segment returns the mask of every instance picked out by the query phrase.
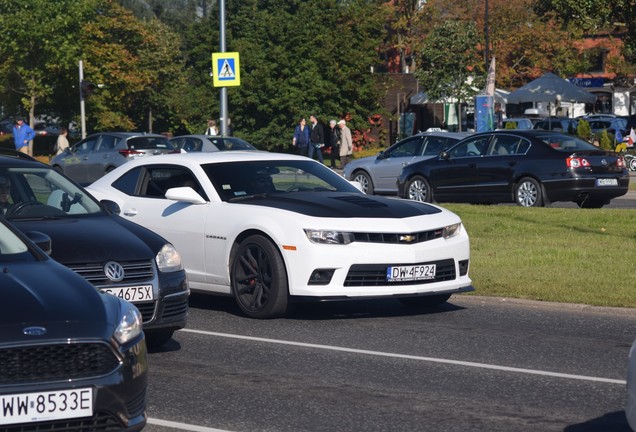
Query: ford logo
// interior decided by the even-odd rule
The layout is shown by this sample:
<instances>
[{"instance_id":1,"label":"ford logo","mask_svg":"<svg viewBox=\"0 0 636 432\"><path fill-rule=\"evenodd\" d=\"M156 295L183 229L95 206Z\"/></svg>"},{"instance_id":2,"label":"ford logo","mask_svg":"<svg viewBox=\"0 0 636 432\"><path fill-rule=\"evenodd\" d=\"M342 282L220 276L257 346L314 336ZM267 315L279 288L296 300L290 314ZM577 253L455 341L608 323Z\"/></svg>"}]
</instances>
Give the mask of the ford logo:
<instances>
[{"instance_id":1,"label":"ford logo","mask_svg":"<svg viewBox=\"0 0 636 432\"><path fill-rule=\"evenodd\" d=\"M37 326L33 326L31 327L27 327L23 329L23 334L29 336L41 336L47 333L47 329L43 327Z\"/></svg>"},{"instance_id":2,"label":"ford logo","mask_svg":"<svg viewBox=\"0 0 636 432\"><path fill-rule=\"evenodd\" d=\"M114 282L119 282L123 280L125 275L124 269L119 263L112 261L105 263L104 269L104 273L106 277L110 280Z\"/></svg>"}]
</instances>

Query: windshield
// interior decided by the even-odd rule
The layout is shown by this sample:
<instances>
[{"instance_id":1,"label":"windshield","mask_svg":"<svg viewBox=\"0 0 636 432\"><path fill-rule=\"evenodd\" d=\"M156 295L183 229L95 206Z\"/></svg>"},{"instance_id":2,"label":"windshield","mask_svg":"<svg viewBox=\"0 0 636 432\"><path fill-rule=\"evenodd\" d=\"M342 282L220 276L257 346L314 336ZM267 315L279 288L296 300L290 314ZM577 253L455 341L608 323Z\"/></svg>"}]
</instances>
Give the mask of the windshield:
<instances>
[{"instance_id":1,"label":"windshield","mask_svg":"<svg viewBox=\"0 0 636 432\"><path fill-rule=\"evenodd\" d=\"M0 210L8 220L23 219L56 218L70 216L101 213L101 208L98 203L89 196L87 192L77 186L53 169L48 167L36 168L10 168L0 170L0 178L3 188L0 194Z\"/></svg>"},{"instance_id":2,"label":"windshield","mask_svg":"<svg viewBox=\"0 0 636 432\"><path fill-rule=\"evenodd\" d=\"M223 201L228 201L261 194L280 194L302 192L317 192L332 191L356 193L362 193L345 179L324 166L308 160L291 160L271 161L246 161L227 163L206 164L202 166Z\"/></svg>"},{"instance_id":3,"label":"windshield","mask_svg":"<svg viewBox=\"0 0 636 432\"><path fill-rule=\"evenodd\" d=\"M556 150L567 152L580 151L599 150L599 148L588 142L580 138L569 135L554 133L556 134L548 134L537 136L537 137Z\"/></svg>"}]
</instances>

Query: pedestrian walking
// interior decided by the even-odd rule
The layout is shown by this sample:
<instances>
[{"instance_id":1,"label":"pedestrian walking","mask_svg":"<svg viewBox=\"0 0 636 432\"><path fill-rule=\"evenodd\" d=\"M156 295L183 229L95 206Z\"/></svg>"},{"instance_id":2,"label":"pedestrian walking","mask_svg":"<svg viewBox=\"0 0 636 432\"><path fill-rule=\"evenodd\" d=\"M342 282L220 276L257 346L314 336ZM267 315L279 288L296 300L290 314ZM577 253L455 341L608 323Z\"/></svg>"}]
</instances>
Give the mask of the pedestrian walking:
<instances>
[{"instance_id":1,"label":"pedestrian walking","mask_svg":"<svg viewBox=\"0 0 636 432\"><path fill-rule=\"evenodd\" d=\"M330 129L328 136L329 136L329 142L330 154L331 168L336 168L336 158L339 157L340 141L341 130L337 125L337 120L333 119L329 121Z\"/></svg>"},{"instance_id":2,"label":"pedestrian walking","mask_svg":"<svg viewBox=\"0 0 636 432\"><path fill-rule=\"evenodd\" d=\"M293 137L292 144L297 150L300 155L308 156L309 134L309 129L306 124L306 118L301 118L298 125L295 128Z\"/></svg>"},{"instance_id":3,"label":"pedestrian walking","mask_svg":"<svg viewBox=\"0 0 636 432\"><path fill-rule=\"evenodd\" d=\"M341 130L340 149L339 154L340 156L341 168L344 168L351 160L352 151L353 151L352 137L350 129L346 126L346 122L343 118L337 123Z\"/></svg>"},{"instance_id":4,"label":"pedestrian walking","mask_svg":"<svg viewBox=\"0 0 636 432\"><path fill-rule=\"evenodd\" d=\"M58 155L64 152L69 146L69 142L67 138L68 132L67 128L63 127L60 130L57 140L57 144L56 145L57 149L57 153L56 154Z\"/></svg>"},{"instance_id":5,"label":"pedestrian walking","mask_svg":"<svg viewBox=\"0 0 636 432\"><path fill-rule=\"evenodd\" d=\"M24 123L24 119L21 117L16 117L15 121L15 125L13 128L13 132L14 142L16 150L23 153L30 154L29 147L29 142L35 137L35 133L31 127Z\"/></svg>"},{"instance_id":6,"label":"pedestrian walking","mask_svg":"<svg viewBox=\"0 0 636 432\"><path fill-rule=\"evenodd\" d=\"M311 115L310 118L311 127L310 134L310 141L308 151L308 156L311 160L316 152L319 162L324 164L324 161L322 153L322 149L324 145L325 140L323 126L319 123L317 118L315 115Z\"/></svg>"}]
</instances>

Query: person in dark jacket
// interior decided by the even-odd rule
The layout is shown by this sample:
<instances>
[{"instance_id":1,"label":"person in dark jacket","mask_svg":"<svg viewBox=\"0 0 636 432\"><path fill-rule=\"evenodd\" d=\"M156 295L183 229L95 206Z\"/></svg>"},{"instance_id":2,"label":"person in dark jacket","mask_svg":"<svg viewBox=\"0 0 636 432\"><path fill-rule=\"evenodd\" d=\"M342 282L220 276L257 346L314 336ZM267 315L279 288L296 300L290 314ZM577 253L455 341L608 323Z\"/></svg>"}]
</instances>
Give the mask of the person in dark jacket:
<instances>
[{"instance_id":1,"label":"person in dark jacket","mask_svg":"<svg viewBox=\"0 0 636 432\"><path fill-rule=\"evenodd\" d=\"M301 118L298 125L295 127L292 143L293 146L297 148L300 155L307 155L307 148L309 144L309 129L306 125L306 121L305 118Z\"/></svg>"},{"instance_id":2,"label":"person in dark jacket","mask_svg":"<svg viewBox=\"0 0 636 432\"><path fill-rule=\"evenodd\" d=\"M315 115L311 115L310 118L311 127L310 136L310 142L308 150L308 157L313 159L314 151L317 155L318 159L321 163L324 163L322 152L324 145L325 140L324 131L322 126Z\"/></svg>"},{"instance_id":3,"label":"person in dark jacket","mask_svg":"<svg viewBox=\"0 0 636 432\"><path fill-rule=\"evenodd\" d=\"M330 127L329 136L330 158L331 164L331 168L336 168L336 161L339 157L340 139L340 129L337 125L336 120L332 119L329 123Z\"/></svg>"}]
</instances>

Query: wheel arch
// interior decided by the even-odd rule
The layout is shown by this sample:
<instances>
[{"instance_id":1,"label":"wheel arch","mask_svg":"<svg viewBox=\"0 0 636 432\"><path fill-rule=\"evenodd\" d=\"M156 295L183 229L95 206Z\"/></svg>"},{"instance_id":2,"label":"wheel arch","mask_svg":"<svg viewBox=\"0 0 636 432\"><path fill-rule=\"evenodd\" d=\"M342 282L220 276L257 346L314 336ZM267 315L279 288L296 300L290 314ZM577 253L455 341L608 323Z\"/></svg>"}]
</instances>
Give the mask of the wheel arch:
<instances>
[{"instance_id":1,"label":"wheel arch","mask_svg":"<svg viewBox=\"0 0 636 432\"><path fill-rule=\"evenodd\" d=\"M527 178L531 178L535 180L539 185L542 193L543 205L546 206L550 205L551 203L550 199L544 184L542 180L534 174L526 172L527 173L517 174L514 180L511 185L510 192L510 196L511 202L516 203L515 195L515 191L518 184L522 179Z\"/></svg>"},{"instance_id":2,"label":"wheel arch","mask_svg":"<svg viewBox=\"0 0 636 432\"><path fill-rule=\"evenodd\" d=\"M280 245L266 232L255 228L250 228L243 231L236 236L232 242L232 244L228 252L229 254L227 258L227 269L230 280L230 290L232 290L232 282L231 261L235 248L243 241L247 238L253 235L259 235L265 238L272 243L283 261L285 268L285 274L288 284L287 290L289 296L289 287L291 282L288 269L289 265L283 252Z\"/></svg>"}]
</instances>

